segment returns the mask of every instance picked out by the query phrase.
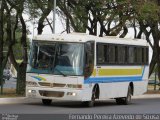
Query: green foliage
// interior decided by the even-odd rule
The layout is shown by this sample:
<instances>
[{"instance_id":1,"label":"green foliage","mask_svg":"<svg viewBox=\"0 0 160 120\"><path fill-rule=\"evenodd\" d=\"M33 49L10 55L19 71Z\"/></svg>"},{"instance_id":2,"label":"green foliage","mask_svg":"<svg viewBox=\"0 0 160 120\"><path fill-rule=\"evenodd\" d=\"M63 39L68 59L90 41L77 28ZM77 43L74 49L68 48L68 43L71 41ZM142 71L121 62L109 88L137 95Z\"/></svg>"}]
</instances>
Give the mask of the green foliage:
<instances>
[{"instance_id":1,"label":"green foliage","mask_svg":"<svg viewBox=\"0 0 160 120\"><path fill-rule=\"evenodd\" d=\"M146 2L142 3L144 4L138 5L137 6L138 9L136 9L138 14L138 17L140 20L151 21L149 22L154 21L158 21L159 19L159 15L157 14L159 11L159 7L155 2L147 1Z\"/></svg>"},{"instance_id":2,"label":"green foliage","mask_svg":"<svg viewBox=\"0 0 160 120\"><path fill-rule=\"evenodd\" d=\"M97 24L99 21L101 29L101 36L104 32L107 35L112 35L110 34L114 31L116 31L116 34L114 35L118 35L127 20L131 20L133 16L133 11L131 5L131 1L127 0L84 0L83 1L81 0L73 1L75 0L68 0L69 4L69 11L66 6L65 8L66 4L63 0L59 0L58 3L59 8L60 8L64 15L70 19L70 22L75 31L80 32L85 32L86 29L88 29L90 34L96 34L97 26ZM110 24L115 22L119 23L115 25L116 26L114 26ZM73 20L74 22L74 23L72 22Z\"/></svg>"},{"instance_id":3,"label":"green foliage","mask_svg":"<svg viewBox=\"0 0 160 120\"><path fill-rule=\"evenodd\" d=\"M20 42L20 38L17 38L17 42L13 45L13 52L16 60L22 60L23 58L22 59L23 55L23 51L21 50L23 50L22 46ZM30 45L29 39L27 39L27 48L29 51L29 43Z\"/></svg>"},{"instance_id":4,"label":"green foliage","mask_svg":"<svg viewBox=\"0 0 160 120\"><path fill-rule=\"evenodd\" d=\"M21 43L21 33L22 29L20 25L19 25L16 31L16 35L14 36L16 36L15 40L15 44L11 47L13 47L13 51L15 59L18 60L22 60L23 54L22 49L23 51ZM5 57L8 50L8 46L10 43L10 42L6 40L7 34L6 36L6 32L4 32L4 55ZM27 47L29 50L29 43L30 45L29 39L28 37L27 40Z\"/></svg>"},{"instance_id":5,"label":"green foliage","mask_svg":"<svg viewBox=\"0 0 160 120\"><path fill-rule=\"evenodd\" d=\"M28 8L24 10L26 10L26 14L28 14L31 19L40 17L41 12L36 2L36 0L27 0L26 3L26 8Z\"/></svg>"}]
</instances>

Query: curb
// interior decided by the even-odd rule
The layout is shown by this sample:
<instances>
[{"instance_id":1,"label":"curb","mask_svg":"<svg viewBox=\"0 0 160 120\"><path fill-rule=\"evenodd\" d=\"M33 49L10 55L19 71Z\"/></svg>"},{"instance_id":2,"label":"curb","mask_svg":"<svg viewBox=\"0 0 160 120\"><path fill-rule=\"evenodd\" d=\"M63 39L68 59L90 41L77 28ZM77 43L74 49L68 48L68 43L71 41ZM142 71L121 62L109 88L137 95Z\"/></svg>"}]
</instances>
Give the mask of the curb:
<instances>
[{"instance_id":1,"label":"curb","mask_svg":"<svg viewBox=\"0 0 160 120\"><path fill-rule=\"evenodd\" d=\"M20 103L18 104L30 103L41 102L41 100L39 99L35 99L24 97L19 97L15 98L0 98L0 104L17 104ZM160 94L146 94L138 96L134 96L131 98L136 99L149 99L160 98Z\"/></svg>"},{"instance_id":2,"label":"curb","mask_svg":"<svg viewBox=\"0 0 160 120\"><path fill-rule=\"evenodd\" d=\"M0 104L19 104L32 103L39 102L42 100L38 99L34 99L25 97L16 97L18 98L14 97L16 98L0 98Z\"/></svg>"},{"instance_id":3,"label":"curb","mask_svg":"<svg viewBox=\"0 0 160 120\"><path fill-rule=\"evenodd\" d=\"M147 98L147 99L160 98L160 94L143 94L145 95L134 96L131 98L136 99L143 99Z\"/></svg>"}]
</instances>

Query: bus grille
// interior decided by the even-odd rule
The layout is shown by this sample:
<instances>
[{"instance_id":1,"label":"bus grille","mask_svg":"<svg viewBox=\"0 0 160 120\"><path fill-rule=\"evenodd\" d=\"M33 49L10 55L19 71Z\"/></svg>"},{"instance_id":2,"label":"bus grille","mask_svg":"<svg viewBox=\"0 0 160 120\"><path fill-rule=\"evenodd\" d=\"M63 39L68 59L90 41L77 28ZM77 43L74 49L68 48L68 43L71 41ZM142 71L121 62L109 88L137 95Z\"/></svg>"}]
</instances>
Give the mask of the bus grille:
<instances>
[{"instance_id":1,"label":"bus grille","mask_svg":"<svg viewBox=\"0 0 160 120\"><path fill-rule=\"evenodd\" d=\"M39 82L39 85L42 86L46 86L50 87L51 85L51 83L43 82Z\"/></svg>"},{"instance_id":2,"label":"bus grille","mask_svg":"<svg viewBox=\"0 0 160 120\"><path fill-rule=\"evenodd\" d=\"M53 83L53 87L65 87L66 84Z\"/></svg>"},{"instance_id":3,"label":"bus grille","mask_svg":"<svg viewBox=\"0 0 160 120\"><path fill-rule=\"evenodd\" d=\"M40 87L41 86L48 87L65 87L67 85L65 84L57 83L53 83L43 82L39 82Z\"/></svg>"},{"instance_id":4,"label":"bus grille","mask_svg":"<svg viewBox=\"0 0 160 120\"><path fill-rule=\"evenodd\" d=\"M63 97L64 96L64 92L54 91L47 91L39 90L39 92L41 96L50 97Z\"/></svg>"}]
</instances>

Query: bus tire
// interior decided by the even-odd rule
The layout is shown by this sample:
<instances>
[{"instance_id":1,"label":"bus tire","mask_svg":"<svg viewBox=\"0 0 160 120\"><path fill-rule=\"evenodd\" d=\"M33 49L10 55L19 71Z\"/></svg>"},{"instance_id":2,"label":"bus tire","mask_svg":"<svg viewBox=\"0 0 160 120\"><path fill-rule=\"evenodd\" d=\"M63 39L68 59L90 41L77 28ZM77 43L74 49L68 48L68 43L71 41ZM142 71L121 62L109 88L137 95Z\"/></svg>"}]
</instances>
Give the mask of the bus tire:
<instances>
[{"instance_id":1,"label":"bus tire","mask_svg":"<svg viewBox=\"0 0 160 120\"><path fill-rule=\"evenodd\" d=\"M132 91L130 85L128 88L127 96L123 98L116 98L116 103L119 105L127 105L131 103L131 101Z\"/></svg>"},{"instance_id":2,"label":"bus tire","mask_svg":"<svg viewBox=\"0 0 160 120\"><path fill-rule=\"evenodd\" d=\"M51 105L52 101L51 99L42 99L42 103L45 105Z\"/></svg>"},{"instance_id":3,"label":"bus tire","mask_svg":"<svg viewBox=\"0 0 160 120\"><path fill-rule=\"evenodd\" d=\"M96 96L96 89L93 89L92 94L91 100L90 101L86 101L85 104L87 107L93 107L95 102Z\"/></svg>"},{"instance_id":4,"label":"bus tire","mask_svg":"<svg viewBox=\"0 0 160 120\"><path fill-rule=\"evenodd\" d=\"M118 105L122 105L123 101L122 98L116 98L116 102Z\"/></svg>"},{"instance_id":5,"label":"bus tire","mask_svg":"<svg viewBox=\"0 0 160 120\"><path fill-rule=\"evenodd\" d=\"M127 105L131 103L132 91L131 86L128 87L128 92L126 97L124 99L124 105Z\"/></svg>"}]
</instances>

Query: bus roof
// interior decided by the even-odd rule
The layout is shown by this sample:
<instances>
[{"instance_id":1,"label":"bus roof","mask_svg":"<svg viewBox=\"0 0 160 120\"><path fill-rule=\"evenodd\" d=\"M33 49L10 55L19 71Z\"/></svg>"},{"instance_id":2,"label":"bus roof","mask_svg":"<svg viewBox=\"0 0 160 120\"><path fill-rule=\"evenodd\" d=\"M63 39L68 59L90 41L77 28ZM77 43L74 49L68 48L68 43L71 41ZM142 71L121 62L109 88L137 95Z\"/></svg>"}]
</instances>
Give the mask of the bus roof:
<instances>
[{"instance_id":1,"label":"bus roof","mask_svg":"<svg viewBox=\"0 0 160 120\"><path fill-rule=\"evenodd\" d=\"M80 42L84 43L82 42L92 41L104 43L121 44L133 45L144 46L148 46L148 44L146 40L140 39L124 38L119 38L115 36L109 36L101 37L90 35L83 33L72 33L68 34L54 34L38 35L34 37L33 36L33 40L44 41L51 41L68 42Z\"/></svg>"}]
</instances>

